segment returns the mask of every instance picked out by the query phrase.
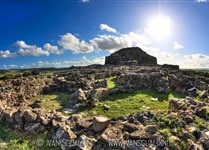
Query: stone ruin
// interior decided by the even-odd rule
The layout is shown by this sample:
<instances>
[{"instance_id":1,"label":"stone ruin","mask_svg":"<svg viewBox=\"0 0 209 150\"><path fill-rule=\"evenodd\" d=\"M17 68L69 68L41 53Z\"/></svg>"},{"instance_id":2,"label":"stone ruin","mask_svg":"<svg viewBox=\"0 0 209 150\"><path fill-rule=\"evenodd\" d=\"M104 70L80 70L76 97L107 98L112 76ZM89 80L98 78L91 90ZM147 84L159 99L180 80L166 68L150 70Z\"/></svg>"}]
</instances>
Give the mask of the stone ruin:
<instances>
[{"instance_id":1,"label":"stone ruin","mask_svg":"<svg viewBox=\"0 0 209 150\"><path fill-rule=\"evenodd\" d=\"M148 54L141 49L142 48L136 47L132 47L130 48L124 48L110 55L105 58L105 65L157 65L157 61L156 57L154 57Z\"/></svg>"},{"instance_id":2,"label":"stone ruin","mask_svg":"<svg viewBox=\"0 0 209 150\"><path fill-rule=\"evenodd\" d=\"M125 93L132 93L135 89L144 88L153 88L159 91L168 93L172 90L178 91L190 97L182 99L172 99L169 103L168 111L164 112L165 116L170 119L179 118L178 121L173 122L173 126L182 128L184 137L188 138L187 143L189 149L201 149L199 150L209 149L209 132L207 128L201 131L195 128L195 118L207 119L207 109L209 106L209 74L200 72L182 71L178 70L178 67L170 68L167 65L163 66L158 65L152 66L111 66L106 65L104 66L91 66L72 69L68 71L46 75L40 75L0 81L0 118L13 129L27 132L31 134L37 134L46 131L50 132L53 139L58 140L62 139L71 140L76 140L82 142L87 142L92 144L81 145L67 146L62 147L63 150L91 150L106 149L142 149L139 145L126 145L121 144L116 146L107 145L119 139L123 143L128 140L166 140L163 132L161 131L167 127L160 120L154 124L146 123L157 117L150 111L139 113L133 113L128 116L121 116L109 119L103 116L98 116L83 118L79 115L73 113L67 117L61 113L55 110L48 111L43 108L31 106L27 104L27 99L35 97L39 94L43 94L58 91L73 93L68 103L72 102L71 108L80 108L93 106L99 101L104 101L110 95ZM116 81L117 87L113 89L108 89L106 78L111 77L116 76ZM169 137L177 143L181 143L181 138L176 136ZM198 96L206 100L201 102L197 102L192 98ZM160 145L160 148L168 149L172 148L168 145ZM189 133L193 135L195 139L189 139ZM191 131L186 130L187 126L193 127ZM108 111L108 106L103 108ZM145 146L144 149L150 149ZM176 148L181 150L181 147Z\"/></svg>"}]
</instances>

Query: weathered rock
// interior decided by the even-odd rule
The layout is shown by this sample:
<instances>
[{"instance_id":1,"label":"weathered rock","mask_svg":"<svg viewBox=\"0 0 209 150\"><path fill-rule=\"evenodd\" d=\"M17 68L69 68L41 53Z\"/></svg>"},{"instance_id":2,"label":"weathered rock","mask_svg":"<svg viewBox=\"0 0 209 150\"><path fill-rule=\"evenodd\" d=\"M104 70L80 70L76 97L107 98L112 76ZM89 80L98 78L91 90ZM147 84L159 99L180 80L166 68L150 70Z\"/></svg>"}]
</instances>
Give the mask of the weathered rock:
<instances>
[{"instance_id":1,"label":"weathered rock","mask_svg":"<svg viewBox=\"0 0 209 150\"><path fill-rule=\"evenodd\" d=\"M192 97L196 97L198 94L198 90L194 87L190 89L188 89L188 95Z\"/></svg>"},{"instance_id":2,"label":"weathered rock","mask_svg":"<svg viewBox=\"0 0 209 150\"><path fill-rule=\"evenodd\" d=\"M156 133L158 131L158 127L157 129L156 125L148 125L145 127L145 131L152 134Z\"/></svg>"},{"instance_id":3,"label":"weathered rock","mask_svg":"<svg viewBox=\"0 0 209 150\"><path fill-rule=\"evenodd\" d=\"M133 132L132 132L129 137L131 138L129 139L136 140L145 140L149 139L149 133L148 133L143 130L138 130Z\"/></svg>"},{"instance_id":4,"label":"weathered rock","mask_svg":"<svg viewBox=\"0 0 209 150\"><path fill-rule=\"evenodd\" d=\"M82 135L77 139L79 144L77 146L76 150L88 150L92 149L93 145L98 141L94 138L90 138L85 135Z\"/></svg>"},{"instance_id":5,"label":"weathered rock","mask_svg":"<svg viewBox=\"0 0 209 150\"><path fill-rule=\"evenodd\" d=\"M187 139L187 143L188 147L189 150L203 150L205 149L201 146L203 145L197 144L193 141L191 139Z\"/></svg>"},{"instance_id":6,"label":"weathered rock","mask_svg":"<svg viewBox=\"0 0 209 150\"><path fill-rule=\"evenodd\" d=\"M86 99L86 97L84 92L81 88L79 89L74 93L70 96L70 99L74 101L81 102L85 101Z\"/></svg>"},{"instance_id":7,"label":"weathered rock","mask_svg":"<svg viewBox=\"0 0 209 150\"><path fill-rule=\"evenodd\" d=\"M25 125L24 130L31 134L36 134L42 132L46 130L45 126L44 126L39 123L29 123Z\"/></svg>"},{"instance_id":8,"label":"weathered rock","mask_svg":"<svg viewBox=\"0 0 209 150\"><path fill-rule=\"evenodd\" d=\"M123 141L123 135L121 130L116 127L108 127L101 136L100 139L101 140L107 143L108 145L110 142L119 141Z\"/></svg>"},{"instance_id":9,"label":"weathered rock","mask_svg":"<svg viewBox=\"0 0 209 150\"><path fill-rule=\"evenodd\" d=\"M197 109L196 107L195 114L196 115L202 118L205 118L207 111L207 109L202 107L198 107Z\"/></svg>"},{"instance_id":10,"label":"weathered rock","mask_svg":"<svg viewBox=\"0 0 209 150\"><path fill-rule=\"evenodd\" d=\"M205 134L202 134L201 138L199 140L202 145L204 149L208 150L209 148L209 135L204 133Z\"/></svg>"},{"instance_id":11,"label":"weathered rock","mask_svg":"<svg viewBox=\"0 0 209 150\"><path fill-rule=\"evenodd\" d=\"M97 88L99 89L94 89L91 93L91 99L94 100L99 101L106 100L108 98L109 94L109 90L106 88Z\"/></svg>"},{"instance_id":12,"label":"weathered rock","mask_svg":"<svg viewBox=\"0 0 209 150\"><path fill-rule=\"evenodd\" d=\"M79 119L76 123L76 127L82 129L84 129L89 128L92 123L92 118L81 118L83 119Z\"/></svg>"},{"instance_id":13,"label":"weathered rock","mask_svg":"<svg viewBox=\"0 0 209 150\"><path fill-rule=\"evenodd\" d=\"M65 126L61 127L60 127L53 136L53 139L64 139L71 140L76 139L77 136L76 135L70 128L71 127Z\"/></svg>"},{"instance_id":14,"label":"weathered rock","mask_svg":"<svg viewBox=\"0 0 209 150\"><path fill-rule=\"evenodd\" d=\"M35 122L36 118L37 118L37 114L34 113L30 110L28 110L24 112L24 117L25 121L29 123L34 122Z\"/></svg>"},{"instance_id":15,"label":"weathered rock","mask_svg":"<svg viewBox=\"0 0 209 150\"><path fill-rule=\"evenodd\" d=\"M9 108L5 110L4 111L2 117L2 119L6 121L8 123L12 125L14 124L14 120L13 116L16 111L17 113L17 109L15 108Z\"/></svg>"},{"instance_id":16,"label":"weathered rock","mask_svg":"<svg viewBox=\"0 0 209 150\"><path fill-rule=\"evenodd\" d=\"M46 116L38 116L38 118L39 118L41 123L44 125L48 125L50 121L50 119L45 117Z\"/></svg>"},{"instance_id":17,"label":"weathered rock","mask_svg":"<svg viewBox=\"0 0 209 150\"><path fill-rule=\"evenodd\" d=\"M139 126L135 124L131 123L124 123L123 126L123 131L126 131L130 133L134 131L138 130Z\"/></svg>"},{"instance_id":18,"label":"weathered rock","mask_svg":"<svg viewBox=\"0 0 209 150\"><path fill-rule=\"evenodd\" d=\"M110 119L106 118L108 117L101 116L97 116L93 118L93 126L92 127L94 132L100 132L107 128L110 123Z\"/></svg>"},{"instance_id":19,"label":"weathered rock","mask_svg":"<svg viewBox=\"0 0 209 150\"><path fill-rule=\"evenodd\" d=\"M197 103L196 102L192 97L186 96L186 103L189 105L196 105Z\"/></svg>"},{"instance_id":20,"label":"weathered rock","mask_svg":"<svg viewBox=\"0 0 209 150\"><path fill-rule=\"evenodd\" d=\"M187 107L183 100L174 98L170 100L169 105L169 109L172 111L176 111L177 112L182 109L185 110L187 109Z\"/></svg>"},{"instance_id":21,"label":"weathered rock","mask_svg":"<svg viewBox=\"0 0 209 150\"><path fill-rule=\"evenodd\" d=\"M187 115L183 117L184 121L188 124L193 123L193 119L194 120L193 116L192 116L188 114L189 115Z\"/></svg>"}]
</instances>

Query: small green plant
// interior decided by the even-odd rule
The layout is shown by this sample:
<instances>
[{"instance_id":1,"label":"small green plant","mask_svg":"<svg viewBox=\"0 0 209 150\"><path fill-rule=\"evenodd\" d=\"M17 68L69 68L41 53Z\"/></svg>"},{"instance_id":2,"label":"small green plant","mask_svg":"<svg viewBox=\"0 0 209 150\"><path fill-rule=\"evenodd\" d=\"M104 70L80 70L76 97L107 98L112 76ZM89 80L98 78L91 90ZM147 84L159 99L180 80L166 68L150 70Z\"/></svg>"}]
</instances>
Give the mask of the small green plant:
<instances>
[{"instance_id":1,"label":"small green plant","mask_svg":"<svg viewBox=\"0 0 209 150\"><path fill-rule=\"evenodd\" d=\"M183 141L182 140L181 145L182 150L187 150L187 146L185 141Z\"/></svg>"},{"instance_id":2,"label":"small green plant","mask_svg":"<svg viewBox=\"0 0 209 150\"><path fill-rule=\"evenodd\" d=\"M31 72L30 71L27 71L23 72L22 76L25 77L27 77L31 75Z\"/></svg>"},{"instance_id":3,"label":"small green plant","mask_svg":"<svg viewBox=\"0 0 209 150\"><path fill-rule=\"evenodd\" d=\"M171 137L171 132L170 128L165 128L164 130L163 128L164 137L167 139L169 139L170 135Z\"/></svg>"},{"instance_id":4,"label":"small green plant","mask_svg":"<svg viewBox=\"0 0 209 150\"><path fill-rule=\"evenodd\" d=\"M197 128L200 130L206 129L207 127L206 123L203 119L199 118L197 118L193 121L197 124Z\"/></svg>"},{"instance_id":5,"label":"small green plant","mask_svg":"<svg viewBox=\"0 0 209 150\"><path fill-rule=\"evenodd\" d=\"M32 70L31 73L31 75L39 75L40 74L39 70Z\"/></svg>"}]
</instances>

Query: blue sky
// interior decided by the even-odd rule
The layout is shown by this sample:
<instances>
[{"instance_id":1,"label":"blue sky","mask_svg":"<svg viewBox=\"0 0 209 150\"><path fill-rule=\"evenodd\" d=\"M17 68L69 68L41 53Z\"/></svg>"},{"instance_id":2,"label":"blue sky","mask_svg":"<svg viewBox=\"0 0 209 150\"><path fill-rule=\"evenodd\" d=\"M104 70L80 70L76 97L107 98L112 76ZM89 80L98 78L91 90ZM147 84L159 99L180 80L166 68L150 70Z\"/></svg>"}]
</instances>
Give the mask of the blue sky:
<instances>
[{"instance_id":1,"label":"blue sky","mask_svg":"<svg viewBox=\"0 0 209 150\"><path fill-rule=\"evenodd\" d=\"M170 64L178 64L182 68L209 68L209 48L208 44L209 34L209 3L205 0L186 0L160 1L150 0L146 1L134 0L80 0L30 0L32 1L21 0L3 1L0 1L0 69L43 67L68 67L72 65L86 65L96 63L104 63L104 57L107 56L121 48L133 46L138 46L148 53L157 57L159 64L169 63Z\"/></svg>"}]
</instances>

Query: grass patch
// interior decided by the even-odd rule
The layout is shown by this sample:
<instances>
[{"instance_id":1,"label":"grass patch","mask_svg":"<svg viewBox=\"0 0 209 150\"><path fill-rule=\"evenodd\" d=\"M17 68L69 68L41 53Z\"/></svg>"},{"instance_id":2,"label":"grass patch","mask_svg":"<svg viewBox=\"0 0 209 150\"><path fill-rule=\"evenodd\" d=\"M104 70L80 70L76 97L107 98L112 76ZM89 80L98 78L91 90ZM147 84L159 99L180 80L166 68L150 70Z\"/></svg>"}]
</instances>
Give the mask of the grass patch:
<instances>
[{"instance_id":1,"label":"grass patch","mask_svg":"<svg viewBox=\"0 0 209 150\"><path fill-rule=\"evenodd\" d=\"M36 144L36 140L43 141L45 142L43 143L47 143L47 141L52 140L51 135L47 132L42 133L37 135L31 135L24 133L22 133L8 129L4 124L5 123L0 122L0 149L3 150L50 150L61 150L61 148L60 147L52 146L48 146L45 144L44 145L39 147Z\"/></svg>"},{"instance_id":2,"label":"grass patch","mask_svg":"<svg viewBox=\"0 0 209 150\"><path fill-rule=\"evenodd\" d=\"M112 77L101 79L95 80L98 81L102 81L107 80L107 85L109 89L113 89L117 87L117 77L116 76L112 76Z\"/></svg>"},{"instance_id":3,"label":"grass patch","mask_svg":"<svg viewBox=\"0 0 209 150\"><path fill-rule=\"evenodd\" d=\"M47 110L51 110L53 109L58 110L58 111L63 109L64 108L68 108L69 104L69 101L71 93L57 92L52 92L54 93L50 93L45 95L41 94L36 97L32 98L26 101L30 104L34 103L35 101L39 99L43 99L44 100L40 102L40 106L44 107Z\"/></svg>"},{"instance_id":4,"label":"grass patch","mask_svg":"<svg viewBox=\"0 0 209 150\"><path fill-rule=\"evenodd\" d=\"M109 89L113 89L116 88L116 84L117 78L116 76L112 77L107 78L107 82L108 86Z\"/></svg>"},{"instance_id":5,"label":"grass patch","mask_svg":"<svg viewBox=\"0 0 209 150\"><path fill-rule=\"evenodd\" d=\"M26 136L25 136L15 133L9 129L7 128L6 127L1 121L0 123L0 149L5 150L9 149L10 150L28 150L33 149L32 143L30 143Z\"/></svg>"},{"instance_id":6,"label":"grass patch","mask_svg":"<svg viewBox=\"0 0 209 150\"><path fill-rule=\"evenodd\" d=\"M136 90L133 94L120 94L114 95L109 97L109 99L103 102L99 102L96 107L92 108L88 108L83 110L82 113L85 116L103 115L111 118L123 115L127 115L133 112L140 112L145 111L149 109L153 111L166 110L168 109L168 106L169 100L175 97L179 98L183 98L185 96L180 93L174 91L169 94L159 92L154 89L150 88L146 89L140 89ZM105 104L111 107L108 111L105 111L103 108L104 103ZM158 100L150 100L154 98L158 98ZM143 100L143 102L139 101Z\"/></svg>"}]
</instances>

